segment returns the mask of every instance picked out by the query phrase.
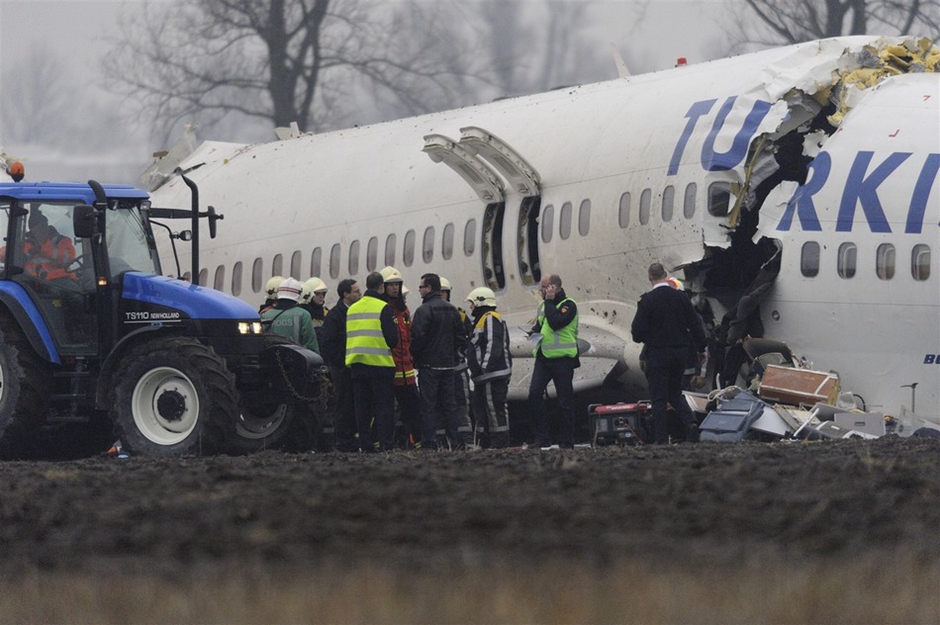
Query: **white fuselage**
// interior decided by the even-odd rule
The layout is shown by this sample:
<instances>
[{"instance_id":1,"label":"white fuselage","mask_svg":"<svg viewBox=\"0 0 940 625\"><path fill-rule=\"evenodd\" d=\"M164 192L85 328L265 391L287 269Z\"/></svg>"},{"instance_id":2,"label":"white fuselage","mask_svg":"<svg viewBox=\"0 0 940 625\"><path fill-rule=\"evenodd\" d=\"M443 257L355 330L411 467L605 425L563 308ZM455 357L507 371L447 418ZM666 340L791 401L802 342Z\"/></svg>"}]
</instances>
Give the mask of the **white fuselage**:
<instances>
[{"instance_id":1,"label":"white fuselage","mask_svg":"<svg viewBox=\"0 0 940 625\"><path fill-rule=\"evenodd\" d=\"M822 101L845 68L847 54L876 38L852 38L819 42L359 128L254 145L206 142L182 162L183 168L206 163L188 175L198 184L201 200L225 215L216 240L203 236L202 262L208 284L258 305L271 275L318 276L330 285L392 264L402 272L416 308L418 280L423 273L436 272L452 281L455 304L477 286L494 285L500 310L513 327L530 324L538 304L537 273L559 273L569 296L578 302L582 331L599 363L583 367L585 383L603 378L616 360L630 367L624 380L639 389L638 352L628 333L638 297L649 288L645 270L651 261L684 268L689 290L712 300L719 317L745 293L746 284L723 290L709 288L710 258L748 247L728 236L742 212L760 210L756 234L779 242L781 269L759 305L766 336L782 340L820 369L839 371L843 387L861 395L868 407L895 414L912 399L909 384L916 383L917 413L937 416L940 354L940 291L937 266L940 205L936 163L940 153L940 76L933 73L894 77L852 99L852 109L833 136L819 136L806 185L782 180L759 205L739 189L749 181L751 192L761 179L774 142L791 132L809 135L807 107ZM526 198L504 179L504 209L498 214L499 197L486 199L451 169L422 152L427 136L438 135L458 141L467 127L482 129L510 145L538 174L538 216L532 225L520 212ZM189 191L176 176L153 193L154 206L188 208ZM875 257L892 255L879 245L893 245L894 271L878 277ZM851 257L854 243L855 267L852 277L839 276L839 260ZM806 267L813 243L818 245L818 272ZM921 264L912 274L915 249Z\"/></svg>"}]
</instances>

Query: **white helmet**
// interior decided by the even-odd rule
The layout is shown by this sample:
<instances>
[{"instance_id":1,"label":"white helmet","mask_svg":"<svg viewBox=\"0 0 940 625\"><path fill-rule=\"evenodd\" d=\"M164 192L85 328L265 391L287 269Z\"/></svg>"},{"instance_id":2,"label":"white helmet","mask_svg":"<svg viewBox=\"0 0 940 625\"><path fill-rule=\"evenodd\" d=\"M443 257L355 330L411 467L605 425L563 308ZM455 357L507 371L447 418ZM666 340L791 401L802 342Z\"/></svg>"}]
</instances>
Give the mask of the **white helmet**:
<instances>
[{"instance_id":1,"label":"white helmet","mask_svg":"<svg viewBox=\"0 0 940 625\"><path fill-rule=\"evenodd\" d=\"M440 277L441 289L441 291L452 291L452 287L450 281L443 277Z\"/></svg>"},{"instance_id":2,"label":"white helmet","mask_svg":"<svg viewBox=\"0 0 940 625\"><path fill-rule=\"evenodd\" d=\"M328 290L327 285L318 277L311 277L303 283L303 287L299 302L302 304L309 304L314 293L322 293L325 295Z\"/></svg>"},{"instance_id":3,"label":"white helmet","mask_svg":"<svg viewBox=\"0 0 940 625\"><path fill-rule=\"evenodd\" d=\"M274 276L267 281L265 288L265 292L267 299L276 299L278 294L278 288L285 278L282 276Z\"/></svg>"},{"instance_id":4,"label":"white helmet","mask_svg":"<svg viewBox=\"0 0 940 625\"><path fill-rule=\"evenodd\" d=\"M280 284L277 290L277 299L285 299L294 301L298 301L303 291L303 284L299 281L293 278L285 278Z\"/></svg>"},{"instance_id":5,"label":"white helmet","mask_svg":"<svg viewBox=\"0 0 940 625\"><path fill-rule=\"evenodd\" d=\"M395 268L391 266L387 266L380 271L385 283L403 283L403 277L401 273Z\"/></svg>"},{"instance_id":6,"label":"white helmet","mask_svg":"<svg viewBox=\"0 0 940 625\"><path fill-rule=\"evenodd\" d=\"M478 287L469 294L466 299L468 301L476 307L483 306L495 307L497 306L495 293L490 288L486 287Z\"/></svg>"}]
</instances>

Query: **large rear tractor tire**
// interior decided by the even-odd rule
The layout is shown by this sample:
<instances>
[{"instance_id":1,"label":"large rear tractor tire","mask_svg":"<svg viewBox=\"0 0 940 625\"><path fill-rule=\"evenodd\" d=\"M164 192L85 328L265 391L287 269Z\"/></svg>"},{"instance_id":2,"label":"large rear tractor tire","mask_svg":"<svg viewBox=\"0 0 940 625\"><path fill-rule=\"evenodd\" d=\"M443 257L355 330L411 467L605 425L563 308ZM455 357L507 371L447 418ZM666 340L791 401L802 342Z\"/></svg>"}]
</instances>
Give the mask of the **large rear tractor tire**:
<instances>
[{"instance_id":1,"label":"large rear tractor tire","mask_svg":"<svg viewBox=\"0 0 940 625\"><path fill-rule=\"evenodd\" d=\"M145 344L133 350L126 356L116 372L112 398L111 415L117 433L125 449L132 453L166 457L209 454L221 451L223 443L234 427L239 413L239 398L235 385L235 378L215 351L194 339L171 338Z\"/></svg>"},{"instance_id":2,"label":"large rear tractor tire","mask_svg":"<svg viewBox=\"0 0 940 625\"><path fill-rule=\"evenodd\" d=\"M48 409L47 400L51 374L48 367L33 350L17 325L10 317L0 314L0 458L20 458L32 455L25 447L33 441L44 423Z\"/></svg>"}]
</instances>

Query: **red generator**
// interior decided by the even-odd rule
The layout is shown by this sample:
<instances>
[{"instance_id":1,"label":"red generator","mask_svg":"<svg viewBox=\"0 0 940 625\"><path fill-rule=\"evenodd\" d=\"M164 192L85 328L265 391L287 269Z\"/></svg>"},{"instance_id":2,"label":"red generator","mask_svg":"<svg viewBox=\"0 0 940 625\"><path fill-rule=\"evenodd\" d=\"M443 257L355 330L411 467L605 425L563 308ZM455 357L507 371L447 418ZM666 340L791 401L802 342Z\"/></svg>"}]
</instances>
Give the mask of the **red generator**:
<instances>
[{"instance_id":1,"label":"red generator","mask_svg":"<svg viewBox=\"0 0 940 625\"><path fill-rule=\"evenodd\" d=\"M651 413L651 405L648 401L639 403L595 404L589 405L588 412L591 436L593 445L609 443L628 444L637 444L649 442L649 417Z\"/></svg>"}]
</instances>

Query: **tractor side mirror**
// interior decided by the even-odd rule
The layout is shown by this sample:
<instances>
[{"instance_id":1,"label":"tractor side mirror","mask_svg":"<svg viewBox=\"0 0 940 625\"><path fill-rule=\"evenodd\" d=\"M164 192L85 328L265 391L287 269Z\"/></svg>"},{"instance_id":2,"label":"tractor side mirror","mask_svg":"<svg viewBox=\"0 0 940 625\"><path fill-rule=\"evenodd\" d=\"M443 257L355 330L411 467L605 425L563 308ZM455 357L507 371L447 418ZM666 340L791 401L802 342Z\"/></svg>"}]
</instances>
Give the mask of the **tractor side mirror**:
<instances>
[{"instance_id":1,"label":"tractor side mirror","mask_svg":"<svg viewBox=\"0 0 940 625\"><path fill-rule=\"evenodd\" d=\"M184 230L179 232L177 236L181 241L188 242L193 239L193 232L190 230Z\"/></svg>"},{"instance_id":2,"label":"tractor side mirror","mask_svg":"<svg viewBox=\"0 0 940 625\"><path fill-rule=\"evenodd\" d=\"M75 205L72 213L73 221L73 230L77 238L91 238L97 234L97 211L93 206L85 204Z\"/></svg>"}]
</instances>

